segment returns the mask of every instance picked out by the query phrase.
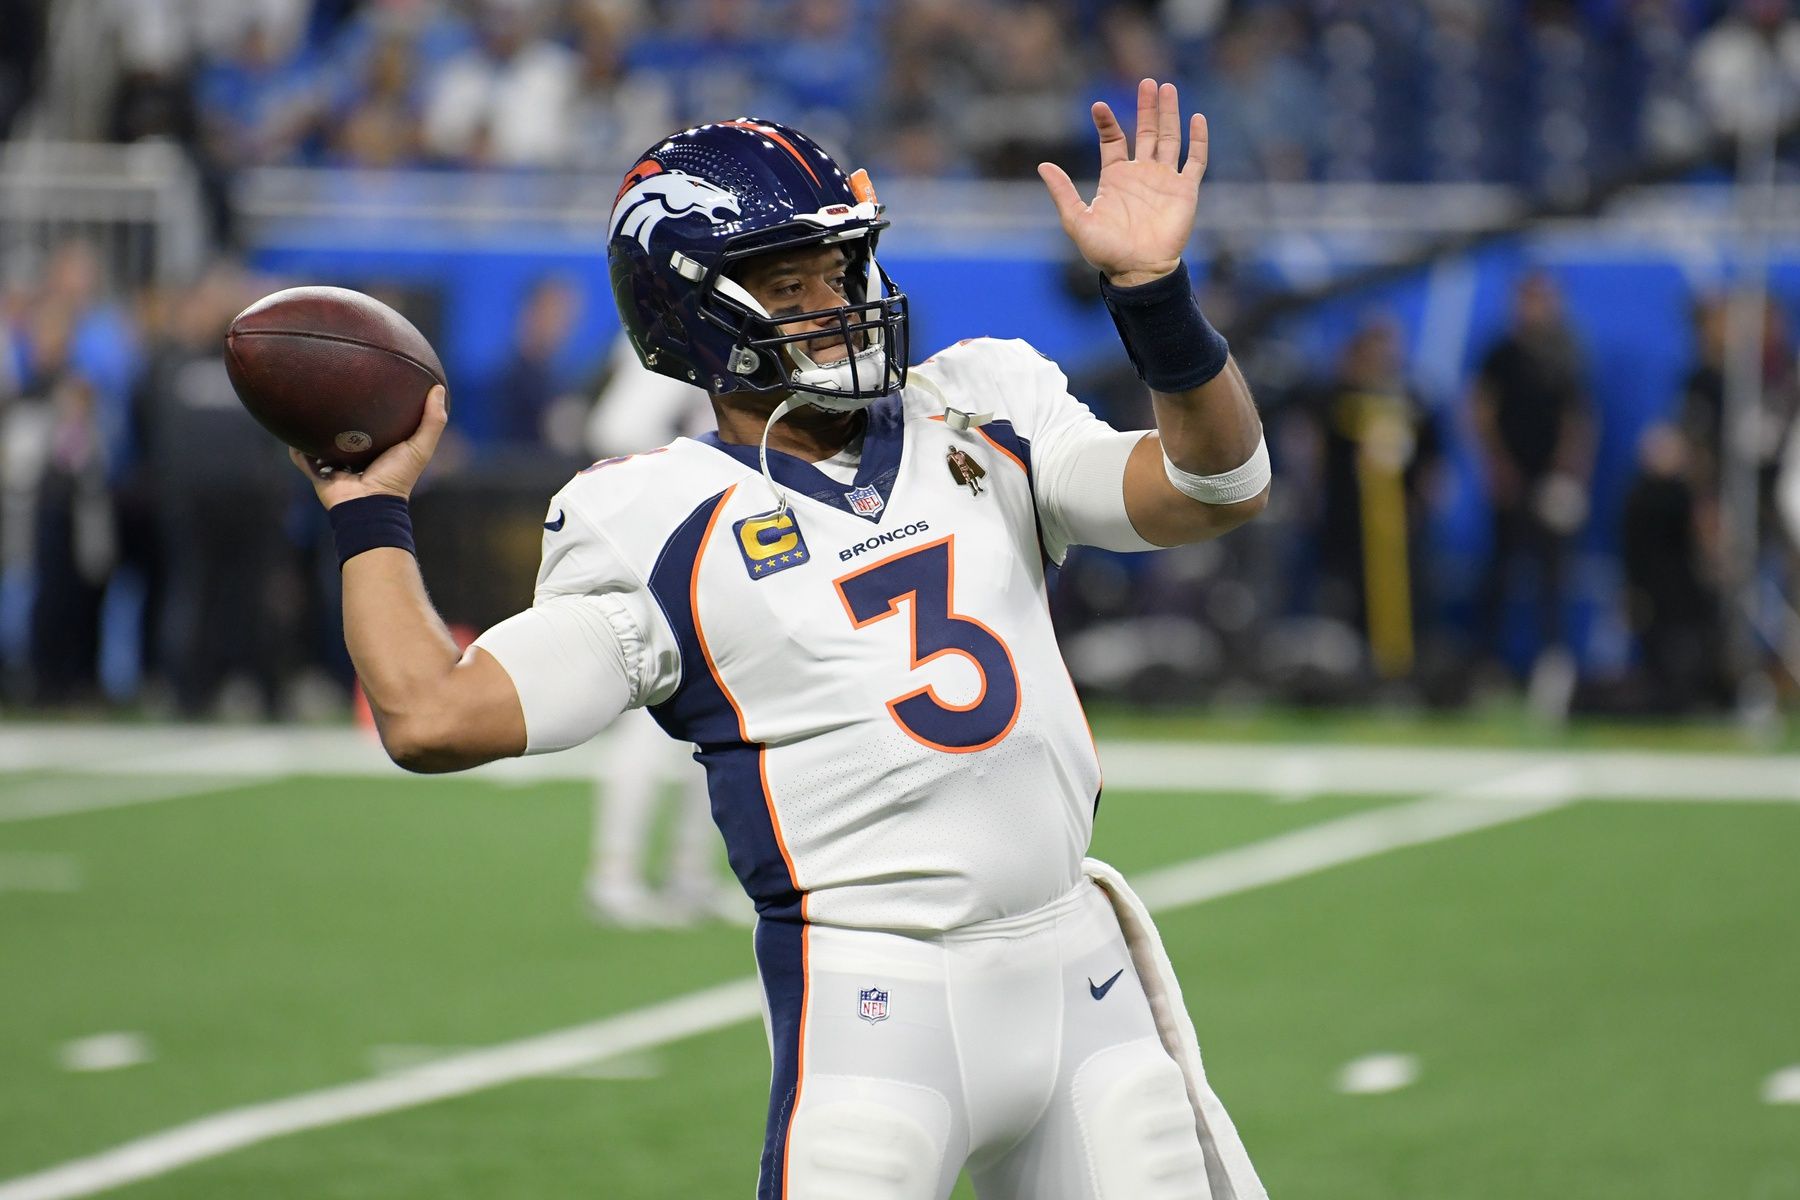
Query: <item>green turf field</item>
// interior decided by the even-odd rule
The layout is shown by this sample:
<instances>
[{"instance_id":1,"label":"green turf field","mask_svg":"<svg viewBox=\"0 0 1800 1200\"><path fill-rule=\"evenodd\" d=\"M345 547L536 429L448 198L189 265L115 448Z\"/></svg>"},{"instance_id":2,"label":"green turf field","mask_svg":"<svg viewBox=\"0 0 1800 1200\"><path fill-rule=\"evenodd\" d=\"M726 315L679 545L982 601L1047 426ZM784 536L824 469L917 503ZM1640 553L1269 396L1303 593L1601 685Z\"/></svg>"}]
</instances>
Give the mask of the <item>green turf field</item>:
<instances>
[{"instance_id":1,"label":"green turf field","mask_svg":"<svg viewBox=\"0 0 1800 1200\"><path fill-rule=\"evenodd\" d=\"M699 1034L672 1038L612 1021L598 1037L635 1038L630 1054L360 1115L344 1089L400 1059L456 1055L601 1021L749 976L747 932L619 933L588 924L580 904L590 792L580 780L417 779L394 773L298 777L148 791L128 769L99 774L39 763L0 776L0 1200L100 1194L107 1150L226 1112L239 1115L144 1144L174 1160L107 1194L140 1200L748 1197L753 1183L768 1066L761 1031L735 991L700 1007ZM1416 801L1402 745L1390 778L1340 778L1304 795L1217 790L1206 746L1192 746L1191 785L1106 793L1094 850L1144 881L1180 882L1156 869L1195 861L1210 899L1167 906L1158 917L1207 1051L1209 1070L1277 1200L1511 1200L1532 1197L1800 1200L1800 1104L1765 1100L1767 1080L1800 1057L1800 793L1721 802L1712 794L1644 800L1566 795L1463 833L1387 849L1350 838ZM70 1043L109 1031L141 1035L146 1061L106 1070L71 1071L60 1057ZM1344 1065L1375 1053L1413 1056L1416 1080L1381 1094L1344 1094L1336 1085ZM225 1153L194 1152L213 1134L300 1119L304 1132L255 1137ZM1744 758L1719 758L1720 795L1743 794ZM1300 846L1337 846L1338 865L1304 865Z\"/></svg>"}]
</instances>

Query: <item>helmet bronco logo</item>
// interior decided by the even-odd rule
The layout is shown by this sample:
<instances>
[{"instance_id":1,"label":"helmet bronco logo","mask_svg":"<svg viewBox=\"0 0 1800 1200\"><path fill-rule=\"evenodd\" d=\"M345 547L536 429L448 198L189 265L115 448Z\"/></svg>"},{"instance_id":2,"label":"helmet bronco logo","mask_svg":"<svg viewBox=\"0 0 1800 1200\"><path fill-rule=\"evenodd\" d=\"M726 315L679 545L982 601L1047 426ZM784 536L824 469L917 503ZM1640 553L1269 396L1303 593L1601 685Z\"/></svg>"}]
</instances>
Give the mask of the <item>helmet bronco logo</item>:
<instances>
[{"instance_id":1,"label":"helmet bronco logo","mask_svg":"<svg viewBox=\"0 0 1800 1200\"><path fill-rule=\"evenodd\" d=\"M717 225L742 214L739 200L734 194L706 180L680 172L658 171L632 181L628 176L627 186L615 203L609 237L626 236L635 238L648 251L650 238L656 226L667 218L701 215Z\"/></svg>"}]
</instances>

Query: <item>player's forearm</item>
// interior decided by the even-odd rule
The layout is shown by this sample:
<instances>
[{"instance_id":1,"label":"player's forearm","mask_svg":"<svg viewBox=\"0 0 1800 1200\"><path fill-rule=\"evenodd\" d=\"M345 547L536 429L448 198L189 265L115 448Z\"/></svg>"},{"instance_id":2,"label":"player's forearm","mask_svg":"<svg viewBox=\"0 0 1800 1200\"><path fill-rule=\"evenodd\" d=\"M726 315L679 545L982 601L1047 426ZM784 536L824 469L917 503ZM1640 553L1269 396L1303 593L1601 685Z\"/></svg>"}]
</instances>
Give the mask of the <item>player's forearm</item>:
<instances>
[{"instance_id":1,"label":"player's forearm","mask_svg":"<svg viewBox=\"0 0 1800 1200\"><path fill-rule=\"evenodd\" d=\"M428 598L415 558L402 548L380 548L356 555L343 566L344 635L386 750L395 762L409 770L425 773L458 771L525 752L526 736L522 707L509 677L496 660L479 648L462 653Z\"/></svg>"},{"instance_id":2,"label":"player's forearm","mask_svg":"<svg viewBox=\"0 0 1800 1200\"><path fill-rule=\"evenodd\" d=\"M1234 359L1228 359L1219 374L1197 388L1177 393L1152 392L1153 409L1164 453L1176 467L1193 474L1211 476L1231 471L1246 462L1255 452L1263 436L1261 423L1248 385Z\"/></svg>"},{"instance_id":3,"label":"player's forearm","mask_svg":"<svg viewBox=\"0 0 1800 1200\"><path fill-rule=\"evenodd\" d=\"M436 711L461 655L457 645L429 600L415 557L401 548L380 548L356 555L342 566L344 638L385 745L397 760L417 758L433 744L445 740Z\"/></svg>"},{"instance_id":4,"label":"player's forearm","mask_svg":"<svg viewBox=\"0 0 1800 1200\"><path fill-rule=\"evenodd\" d=\"M1102 287L1128 355L1151 390L1159 437L1142 442L1128 463L1125 482L1127 511L1141 536L1159 545L1180 545L1219 536L1252 518L1266 506L1269 474L1261 424L1250 390L1223 337L1202 316L1189 287L1186 270L1181 268L1131 289Z\"/></svg>"}]
</instances>

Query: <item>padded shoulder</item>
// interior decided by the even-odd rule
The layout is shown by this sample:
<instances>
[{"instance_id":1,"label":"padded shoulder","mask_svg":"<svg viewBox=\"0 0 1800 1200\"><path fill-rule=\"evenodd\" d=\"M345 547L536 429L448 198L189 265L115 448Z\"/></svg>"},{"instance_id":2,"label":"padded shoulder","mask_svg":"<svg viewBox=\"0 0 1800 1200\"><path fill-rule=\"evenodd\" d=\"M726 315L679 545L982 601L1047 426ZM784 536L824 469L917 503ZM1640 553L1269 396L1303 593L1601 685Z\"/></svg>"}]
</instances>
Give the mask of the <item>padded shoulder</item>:
<instances>
[{"instance_id":1,"label":"padded shoulder","mask_svg":"<svg viewBox=\"0 0 1800 1200\"><path fill-rule=\"evenodd\" d=\"M576 475L552 498L545 514L543 554L537 585L538 596L628 590L644 585L664 544L696 507L741 479L744 469L726 455L683 437L656 450L599 461Z\"/></svg>"},{"instance_id":2,"label":"padded shoulder","mask_svg":"<svg viewBox=\"0 0 1800 1200\"><path fill-rule=\"evenodd\" d=\"M1068 401L1068 381L1060 367L1022 339L966 338L936 353L912 369L943 394L945 404L970 412L990 412L998 419L1010 421L1023 437L1031 438L1042 422L1045 412Z\"/></svg>"}]
</instances>

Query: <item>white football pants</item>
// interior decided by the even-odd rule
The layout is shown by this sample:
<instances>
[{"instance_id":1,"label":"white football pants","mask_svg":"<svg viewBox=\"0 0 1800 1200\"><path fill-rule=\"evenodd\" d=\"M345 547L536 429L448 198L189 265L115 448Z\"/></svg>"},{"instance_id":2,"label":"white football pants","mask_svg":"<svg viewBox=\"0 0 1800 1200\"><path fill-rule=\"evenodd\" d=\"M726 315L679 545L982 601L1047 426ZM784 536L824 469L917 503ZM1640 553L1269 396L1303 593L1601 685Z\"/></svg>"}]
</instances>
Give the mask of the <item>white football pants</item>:
<instances>
[{"instance_id":1,"label":"white football pants","mask_svg":"<svg viewBox=\"0 0 1800 1200\"><path fill-rule=\"evenodd\" d=\"M774 1070L758 1200L941 1200L966 1165L981 1200L1209 1200L1207 1174L1182 1071L1161 1044L1112 906L1086 879L1073 892L1035 912L936 935L908 935L763 920L757 928L757 949Z\"/></svg>"}]
</instances>

